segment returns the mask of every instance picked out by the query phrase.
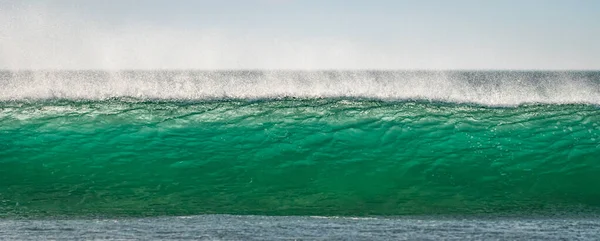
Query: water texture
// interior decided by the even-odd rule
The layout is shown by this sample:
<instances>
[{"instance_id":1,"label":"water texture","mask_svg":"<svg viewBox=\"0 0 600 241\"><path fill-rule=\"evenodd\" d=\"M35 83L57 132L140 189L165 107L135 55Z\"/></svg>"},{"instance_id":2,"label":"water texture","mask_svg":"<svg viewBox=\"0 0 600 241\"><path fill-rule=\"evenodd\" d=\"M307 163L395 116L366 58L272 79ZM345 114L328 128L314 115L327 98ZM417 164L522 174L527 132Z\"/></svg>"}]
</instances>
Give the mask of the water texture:
<instances>
[{"instance_id":1,"label":"water texture","mask_svg":"<svg viewBox=\"0 0 600 241\"><path fill-rule=\"evenodd\" d=\"M518 219L492 218L476 218L472 219L439 217L414 217L392 218L376 217L372 218L303 216L260 216L203 215L199 216L161 217L109 219L104 218L82 219L0 220L0 236L5 240L375 240L503 240L598 240L600 225L597 218L565 218L561 219L543 218L522 218Z\"/></svg>"}]
</instances>

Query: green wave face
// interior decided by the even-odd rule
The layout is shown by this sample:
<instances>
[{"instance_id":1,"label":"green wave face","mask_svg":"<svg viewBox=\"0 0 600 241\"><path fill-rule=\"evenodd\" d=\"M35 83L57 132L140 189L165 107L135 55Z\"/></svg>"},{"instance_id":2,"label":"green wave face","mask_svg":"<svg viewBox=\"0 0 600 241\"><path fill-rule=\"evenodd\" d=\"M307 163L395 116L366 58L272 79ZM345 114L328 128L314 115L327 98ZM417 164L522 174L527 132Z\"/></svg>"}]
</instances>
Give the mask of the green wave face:
<instances>
[{"instance_id":1,"label":"green wave face","mask_svg":"<svg viewBox=\"0 0 600 241\"><path fill-rule=\"evenodd\" d=\"M265 101L166 102L106 101L74 101L0 102L0 212L2 216L95 215L137 216L205 214L320 215L376 215L519 213L597 210L600 205L600 107L588 105L535 105L504 108L422 102L390 102L332 99L289 99Z\"/></svg>"}]
</instances>

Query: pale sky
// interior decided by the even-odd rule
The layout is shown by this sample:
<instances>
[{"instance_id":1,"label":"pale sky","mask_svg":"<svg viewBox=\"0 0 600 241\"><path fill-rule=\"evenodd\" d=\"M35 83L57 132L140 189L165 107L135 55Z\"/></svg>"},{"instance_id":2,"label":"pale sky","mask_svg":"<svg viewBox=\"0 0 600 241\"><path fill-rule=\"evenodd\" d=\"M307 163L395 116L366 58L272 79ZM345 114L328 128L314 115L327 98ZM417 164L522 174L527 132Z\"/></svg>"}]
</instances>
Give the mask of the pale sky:
<instances>
[{"instance_id":1,"label":"pale sky","mask_svg":"<svg viewBox=\"0 0 600 241\"><path fill-rule=\"evenodd\" d=\"M504 0L500 1L450 0L393 1L321 0L225 0L221 1L187 0L174 1L160 0L105 0L101 1L73 0L34 0L16 1L0 0L0 69L528 69L564 70L568 69L599 70L600 64L600 0Z\"/></svg>"}]
</instances>

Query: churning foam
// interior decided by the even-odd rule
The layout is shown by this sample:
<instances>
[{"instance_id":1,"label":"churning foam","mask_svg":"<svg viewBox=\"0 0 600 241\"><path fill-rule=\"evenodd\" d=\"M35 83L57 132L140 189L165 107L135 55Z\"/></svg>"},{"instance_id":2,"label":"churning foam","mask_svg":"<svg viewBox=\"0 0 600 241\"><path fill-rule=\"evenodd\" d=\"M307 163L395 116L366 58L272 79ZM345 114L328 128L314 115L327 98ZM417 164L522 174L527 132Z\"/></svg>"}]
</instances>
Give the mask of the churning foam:
<instances>
[{"instance_id":1,"label":"churning foam","mask_svg":"<svg viewBox=\"0 0 600 241\"><path fill-rule=\"evenodd\" d=\"M507 106L525 103L549 103L556 104L575 103L600 104L600 72L502 72L384 71L124 71L118 72L96 71L18 71L16 72L0 72L0 100L49 99L71 99L100 100L112 98L159 99L170 100L247 99L265 99L290 97L305 98L365 98L387 100L404 100L411 99Z\"/></svg>"}]
</instances>

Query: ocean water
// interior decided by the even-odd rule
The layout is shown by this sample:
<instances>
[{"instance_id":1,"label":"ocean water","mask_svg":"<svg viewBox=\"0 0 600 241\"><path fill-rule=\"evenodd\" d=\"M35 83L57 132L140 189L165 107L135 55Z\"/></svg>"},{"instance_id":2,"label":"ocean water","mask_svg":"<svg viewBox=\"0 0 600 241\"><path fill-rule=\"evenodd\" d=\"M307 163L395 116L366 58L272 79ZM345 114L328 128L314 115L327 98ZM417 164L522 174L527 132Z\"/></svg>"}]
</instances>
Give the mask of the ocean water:
<instances>
[{"instance_id":1,"label":"ocean water","mask_svg":"<svg viewBox=\"0 0 600 241\"><path fill-rule=\"evenodd\" d=\"M203 215L201 216L131 218L108 219L104 218L86 219L0 220L0 236L5 240L181 240L435 240L576 240L598 240L600 225L597 218L564 218L560 219L542 218L486 218L428 217L379 217L373 218L305 216L259 216Z\"/></svg>"},{"instance_id":2,"label":"ocean water","mask_svg":"<svg viewBox=\"0 0 600 241\"><path fill-rule=\"evenodd\" d=\"M337 239L377 237L383 239L548 239L592 239L598 234L600 199L600 72L422 71L134 71L113 72L93 71L19 71L0 73L0 230L0 235L14 240L37 235L62 239L69 235L91 238L121 239L137 229L145 235L128 238L194 238L221 239L274 238ZM118 230L104 236L85 236L84 231L94 227ZM174 230L154 230L146 223L154 223ZM405 230L397 232L367 232L370 230ZM167 237L155 232L170 232L174 235Z\"/></svg>"}]
</instances>

